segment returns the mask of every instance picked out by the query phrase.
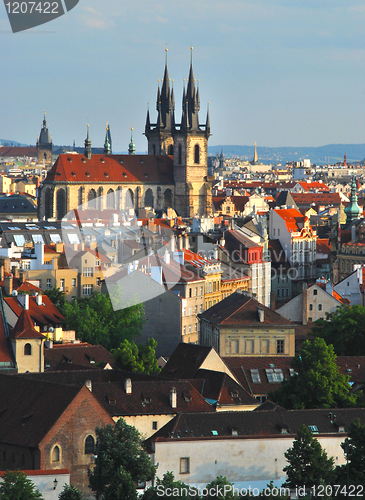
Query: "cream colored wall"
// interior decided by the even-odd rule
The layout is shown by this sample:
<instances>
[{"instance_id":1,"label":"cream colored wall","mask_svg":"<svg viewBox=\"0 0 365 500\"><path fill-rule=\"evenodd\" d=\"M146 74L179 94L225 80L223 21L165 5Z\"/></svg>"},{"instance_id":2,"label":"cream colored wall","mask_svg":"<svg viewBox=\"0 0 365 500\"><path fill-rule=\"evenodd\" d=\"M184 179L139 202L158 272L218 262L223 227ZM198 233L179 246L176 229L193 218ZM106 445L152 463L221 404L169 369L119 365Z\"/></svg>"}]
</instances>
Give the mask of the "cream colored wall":
<instances>
[{"instance_id":1,"label":"cream colored wall","mask_svg":"<svg viewBox=\"0 0 365 500\"><path fill-rule=\"evenodd\" d=\"M161 415L144 415L124 416L122 417L126 422L129 425L136 427L138 431L143 435L143 439L147 439L156 432L162 427L170 421L176 414L163 414ZM154 421L157 422L157 430L152 429L152 424ZM118 421L120 417L113 417L114 422Z\"/></svg>"},{"instance_id":2,"label":"cream colored wall","mask_svg":"<svg viewBox=\"0 0 365 500\"><path fill-rule=\"evenodd\" d=\"M254 355L257 356L294 356L295 352L295 328L285 329L266 326L262 328L254 327L250 328L220 329L220 356L241 356L245 355L250 356ZM277 354L276 345L277 340L284 340L284 352L281 354ZM234 347L237 339L239 342L239 348L236 353ZM253 350L250 349L253 341Z\"/></svg>"},{"instance_id":3,"label":"cream colored wall","mask_svg":"<svg viewBox=\"0 0 365 500\"><path fill-rule=\"evenodd\" d=\"M165 442L155 442L154 463L158 464L157 477L161 478L168 471L172 471L176 480L180 480L188 484L198 484L205 485L220 475L225 476L228 481L243 485L262 483L263 489L270 480L276 481L280 484L285 481L285 475L282 468L287 464L284 454L293 444L293 438L284 436L275 438L255 438L245 439L240 437L228 439L189 440L182 438ZM319 437L319 442L326 450L329 456L333 456L335 460L335 465L341 465L345 463L344 454L340 444L344 441L345 435L339 434L328 437ZM182 457L190 457L190 474L180 474L180 461Z\"/></svg>"},{"instance_id":4,"label":"cream colored wall","mask_svg":"<svg viewBox=\"0 0 365 500\"><path fill-rule=\"evenodd\" d=\"M43 340L39 339L12 339L12 344L14 352L19 373L23 373L27 371L32 372L44 372L44 361L43 344ZM24 347L27 343L31 344L32 348L31 355L24 355Z\"/></svg>"}]
</instances>

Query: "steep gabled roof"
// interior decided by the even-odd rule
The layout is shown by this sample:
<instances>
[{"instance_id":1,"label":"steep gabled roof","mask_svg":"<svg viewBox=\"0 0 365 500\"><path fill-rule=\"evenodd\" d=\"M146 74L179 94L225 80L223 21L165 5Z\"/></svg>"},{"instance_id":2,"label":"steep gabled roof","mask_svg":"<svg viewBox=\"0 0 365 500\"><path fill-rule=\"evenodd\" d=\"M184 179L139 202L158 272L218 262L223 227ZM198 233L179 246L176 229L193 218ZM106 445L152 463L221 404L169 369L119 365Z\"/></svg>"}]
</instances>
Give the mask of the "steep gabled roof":
<instances>
[{"instance_id":1,"label":"steep gabled roof","mask_svg":"<svg viewBox=\"0 0 365 500\"><path fill-rule=\"evenodd\" d=\"M42 304L38 306L36 296L29 296L29 310L28 312L33 322L35 322L41 325L60 324L64 322L65 318L54 305L47 295L42 295ZM24 310L22 304L21 305L16 297L11 296L3 299L19 319L23 310Z\"/></svg>"},{"instance_id":2,"label":"steep gabled roof","mask_svg":"<svg viewBox=\"0 0 365 500\"><path fill-rule=\"evenodd\" d=\"M180 379L193 379L195 375L208 355L213 349L212 347L185 343L180 343L176 348L166 364L163 368L160 374L161 377Z\"/></svg>"},{"instance_id":3,"label":"steep gabled roof","mask_svg":"<svg viewBox=\"0 0 365 500\"><path fill-rule=\"evenodd\" d=\"M89 369L96 366L99 362L112 363L112 357L110 352L100 345L60 344L54 344L53 348L45 348L44 353L45 365L47 366L47 370L59 370L63 364L67 364L68 368L66 369L72 369L72 365L83 365Z\"/></svg>"},{"instance_id":4,"label":"steep gabled roof","mask_svg":"<svg viewBox=\"0 0 365 500\"><path fill-rule=\"evenodd\" d=\"M290 326L294 328L294 324L279 314L250 297L239 292L235 292L199 315L200 318L211 322L217 325L251 325L262 326L273 325ZM258 309L262 309L264 313L264 321L260 323Z\"/></svg>"},{"instance_id":5,"label":"steep gabled roof","mask_svg":"<svg viewBox=\"0 0 365 500\"><path fill-rule=\"evenodd\" d=\"M38 331L34 329L34 325L28 310L23 309L14 328L10 334L10 337L16 339L33 339L31 338L45 339L45 336Z\"/></svg>"},{"instance_id":6,"label":"steep gabled roof","mask_svg":"<svg viewBox=\"0 0 365 500\"><path fill-rule=\"evenodd\" d=\"M45 179L44 184L51 182L89 183L102 182L108 183L115 182L123 184L133 182L155 183L166 184L173 184L173 161L172 157L165 155L158 156L154 155L107 155L93 154L89 160L82 154L61 154L58 158Z\"/></svg>"}]
</instances>

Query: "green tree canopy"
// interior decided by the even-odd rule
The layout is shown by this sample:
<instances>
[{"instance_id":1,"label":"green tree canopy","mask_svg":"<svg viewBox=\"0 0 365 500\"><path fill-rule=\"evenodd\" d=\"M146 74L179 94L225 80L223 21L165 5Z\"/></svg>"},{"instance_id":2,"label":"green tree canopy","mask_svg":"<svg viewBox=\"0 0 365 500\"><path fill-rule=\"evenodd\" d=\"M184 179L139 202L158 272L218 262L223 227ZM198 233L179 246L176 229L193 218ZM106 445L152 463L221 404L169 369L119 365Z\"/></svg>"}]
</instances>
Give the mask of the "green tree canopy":
<instances>
[{"instance_id":1,"label":"green tree canopy","mask_svg":"<svg viewBox=\"0 0 365 500\"><path fill-rule=\"evenodd\" d=\"M136 485L140 482L152 480L155 475L156 467L152 465L151 461L147 453L143 448L141 435L135 427L127 425L124 419L119 419L114 426L108 425L103 428L97 428L96 433L97 437L96 464L93 470L88 471L90 487L95 492L99 492L99 499L106 500L137 500L137 495Z\"/></svg>"},{"instance_id":2,"label":"green tree canopy","mask_svg":"<svg viewBox=\"0 0 365 500\"><path fill-rule=\"evenodd\" d=\"M113 351L113 357L116 368L134 372L152 374L159 373L160 371L155 354L157 343L154 339L148 339L146 345L140 344L137 346L134 342L127 340L122 341L119 347Z\"/></svg>"},{"instance_id":3,"label":"green tree canopy","mask_svg":"<svg viewBox=\"0 0 365 500\"><path fill-rule=\"evenodd\" d=\"M0 500L42 500L43 498L41 494L35 486L33 482L26 476L26 474L18 470L19 471L7 471L3 477L3 481L0 486Z\"/></svg>"},{"instance_id":4,"label":"green tree canopy","mask_svg":"<svg viewBox=\"0 0 365 500\"><path fill-rule=\"evenodd\" d=\"M61 493L59 494L58 499L61 500L83 500L83 496L81 490L78 489L78 488L71 485L65 484L63 489Z\"/></svg>"},{"instance_id":5,"label":"green tree canopy","mask_svg":"<svg viewBox=\"0 0 365 500\"><path fill-rule=\"evenodd\" d=\"M314 438L310 430L303 424L298 431L292 447L287 450L284 454L288 464L283 470L287 475L287 479L283 486L293 488L299 486L303 486L310 489L313 486L333 484L335 478L334 467L334 461L332 457L328 458L326 453L322 448L318 440Z\"/></svg>"},{"instance_id":6,"label":"green tree canopy","mask_svg":"<svg viewBox=\"0 0 365 500\"><path fill-rule=\"evenodd\" d=\"M222 476L218 476L215 480L207 484L206 489L208 494L202 497L211 500L215 499L216 500L234 500L239 499L239 495L238 495L232 490L234 489L226 490L226 494L224 494L224 487L227 486L232 487L233 483L229 482L226 477Z\"/></svg>"},{"instance_id":7,"label":"green tree canopy","mask_svg":"<svg viewBox=\"0 0 365 500\"><path fill-rule=\"evenodd\" d=\"M197 494L193 494L195 493L193 489L189 489L189 485L182 482L174 479L174 476L172 472L167 472L163 477L163 479L157 478L156 482L156 486L148 488L144 493L141 500L156 500L165 498L173 498L177 500L200 500L200 496Z\"/></svg>"},{"instance_id":8,"label":"green tree canopy","mask_svg":"<svg viewBox=\"0 0 365 500\"><path fill-rule=\"evenodd\" d=\"M349 484L360 485L365 485L365 425L362 425L358 418L351 423L348 433L348 438L341 445L344 451L345 457L347 457L349 464L348 468L349 476ZM336 468L336 472L338 476L338 480L339 484L346 484L347 480L347 465L343 465Z\"/></svg>"},{"instance_id":9,"label":"green tree canopy","mask_svg":"<svg viewBox=\"0 0 365 500\"><path fill-rule=\"evenodd\" d=\"M63 314L63 311L64 305L66 301L65 297L65 293L59 290L61 289L58 288L51 288L44 291L44 294L49 297L49 298L58 310Z\"/></svg>"},{"instance_id":10,"label":"green tree canopy","mask_svg":"<svg viewBox=\"0 0 365 500\"><path fill-rule=\"evenodd\" d=\"M109 350L119 347L121 342L125 339L131 340L140 334L144 321L144 311L143 304L139 304L119 310L114 310L109 296L95 291L89 298L84 298L76 299L71 302L65 302L61 310L66 319L66 328L75 330L78 337L84 341L95 345L100 344Z\"/></svg>"},{"instance_id":11,"label":"green tree canopy","mask_svg":"<svg viewBox=\"0 0 365 500\"><path fill-rule=\"evenodd\" d=\"M349 382L350 376L346 376L341 374L336 363L336 357L332 345L327 346L325 342L322 338L317 338L312 341L305 341L302 348L292 361L292 366L296 373L288 379L283 381L277 390L268 393L269 399L282 406L288 409L298 409L348 407L354 407L358 405L361 399L362 394L351 394Z\"/></svg>"},{"instance_id":12,"label":"green tree canopy","mask_svg":"<svg viewBox=\"0 0 365 500\"><path fill-rule=\"evenodd\" d=\"M337 355L346 356L357 355L365 355L365 307L358 305L351 306L343 305L334 312L327 315L327 320L317 320L312 330L314 336L323 338L327 344L332 344Z\"/></svg>"}]
</instances>

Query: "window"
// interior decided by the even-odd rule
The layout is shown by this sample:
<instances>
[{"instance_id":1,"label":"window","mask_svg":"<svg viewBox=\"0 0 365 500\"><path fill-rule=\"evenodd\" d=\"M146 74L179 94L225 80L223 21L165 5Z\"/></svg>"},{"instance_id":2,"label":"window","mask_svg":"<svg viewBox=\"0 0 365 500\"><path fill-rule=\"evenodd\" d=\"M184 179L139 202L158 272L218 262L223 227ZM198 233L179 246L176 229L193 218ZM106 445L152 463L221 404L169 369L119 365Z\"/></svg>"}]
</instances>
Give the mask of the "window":
<instances>
[{"instance_id":1,"label":"window","mask_svg":"<svg viewBox=\"0 0 365 500\"><path fill-rule=\"evenodd\" d=\"M64 291L65 285L65 279L60 279L60 291Z\"/></svg>"},{"instance_id":2,"label":"window","mask_svg":"<svg viewBox=\"0 0 365 500\"><path fill-rule=\"evenodd\" d=\"M192 314L192 307L189 307L189 316L193 315Z\"/></svg>"},{"instance_id":3,"label":"window","mask_svg":"<svg viewBox=\"0 0 365 500\"><path fill-rule=\"evenodd\" d=\"M86 277L93 277L93 268L91 267L84 267L83 270L83 276Z\"/></svg>"},{"instance_id":4,"label":"window","mask_svg":"<svg viewBox=\"0 0 365 500\"><path fill-rule=\"evenodd\" d=\"M183 333L185 336L186 332L186 325L184 325L183 329Z\"/></svg>"},{"instance_id":5,"label":"window","mask_svg":"<svg viewBox=\"0 0 365 500\"><path fill-rule=\"evenodd\" d=\"M30 262L28 261L23 261L22 264L22 269L27 270L31 269L30 268Z\"/></svg>"},{"instance_id":6,"label":"window","mask_svg":"<svg viewBox=\"0 0 365 500\"><path fill-rule=\"evenodd\" d=\"M255 383L261 383L261 379L260 377L259 370L257 369L252 369L250 370L251 374L252 382Z\"/></svg>"},{"instance_id":7,"label":"window","mask_svg":"<svg viewBox=\"0 0 365 500\"><path fill-rule=\"evenodd\" d=\"M189 288L189 298L193 297L192 296L192 288Z\"/></svg>"},{"instance_id":8,"label":"window","mask_svg":"<svg viewBox=\"0 0 365 500\"><path fill-rule=\"evenodd\" d=\"M187 316L186 315L186 307L183 307L183 317Z\"/></svg>"},{"instance_id":9,"label":"window","mask_svg":"<svg viewBox=\"0 0 365 500\"><path fill-rule=\"evenodd\" d=\"M78 235L73 233L68 233L68 237L70 245L71 244L79 244L80 242Z\"/></svg>"},{"instance_id":10,"label":"window","mask_svg":"<svg viewBox=\"0 0 365 500\"><path fill-rule=\"evenodd\" d=\"M49 235L52 242L52 243L57 244L55 243L60 243L62 242L61 237L58 233L53 233Z\"/></svg>"},{"instance_id":11,"label":"window","mask_svg":"<svg viewBox=\"0 0 365 500\"><path fill-rule=\"evenodd\" d=\"M101 286L101 278L97 278L96 282L97 286Z\"/></svg>"},{"instance_id":12,"label":"window","mask_svg":"<svg viewBox=\"0 0 365 500\"><path fill-rule=\"evenodd\" d=\"M284 352L284 341L283 339L279 339L279 341L278 339L276 343L277 345L277 350L276 348L277 354L283 354Z\"/></svg>"},{"instance_id":13,"label":"window","mask_svg":"<svg viewBox=\"0 0 365 500\"><path fill-rule=\"evenodd\" d=\"M13 236L16 246L20 247L24 246L25 243L25 239L23 235L13 235Z\"/></svg>"},{"instance_id":14,"label":"window","mask_svg":"<svg viewBox=\"0 0 365 500\"><path fill-rule=\"evenodd\" d=\"M313 310L313 304L310 304L309 306L309 310Z\"/></svg>"},{"instance_id":15,"label":"window","mask_svg":"<svg viewBox=\"0 0 365 500\"><path fill-rule=\"evenodd\" d=\"M308 427L311 432L314 433L318 433L318 429L316 425L309 425Z\"/></svg>"},{"instance_id":16,"label":"window","mask_svg":"<svg viewBox=\"0 0 365 500\"><path fill-rule=\"evenodd\" d=\"M190 323L189 328L189 333L193 332L192 331L192 326Z\"/></svg>"},{"instance_id":17,"label":"window","mask_svg":"<svg viewBox=\"0 0 365 500\"><path fill-rule=\"evenodd\" d=\"M181 458L180 459L180 474L189 474L190 472L190 458L188 457L183 457Z\"/></svg>"},{"instance_id":18,"label":"window","mask_svg":"<svg viewBox=\"0 0 365 500\"><path fill-rule=\"evenodd\" d=\"M198 305L195 305L195 314L199 313L198 312Z\"/></svg>"},{"instance_id":19,"label":"window","mask_svg":"<svg viewBox=\"0 0 365 500\"><path fill-rule=\"evenodd\" d=\"M217 291L216 290L216 282L213 282L213 292Z\"/></svg>"},{"instance_id":20,"label":"window","mask_svg":"<svg viewBox=\"0 0 365 500\"><path fill-rule=\"evenodd\" d=\"M198 144L196 144L194 148L194 162L195 164L199 164L200 160L200 149Z\"/></svg>"},{"instance_id":21,"label":"window","mask_svg":"<svg viewBox=\"0 0 365 500\"><path fill-rule=\"evenodd\" d=\"M91 284L85 284L87 285L83 285L83 295L87 296L92 294L93 289L93 285Z\"/></svg>"},{"instance_id":22,"label":"window","mask_svg":"<svg viewBox=\"0 0 365 500\"><path fill-rule=\"evenodd\" d=\"M30 343L26 343L28 344L25 344L24 349L24 355L31 355L32 353L32 347Z\"/></svg>"},{"instance_id":23,"label":"window","mask_svg":"<svg viewBox=\"0 0 365 500\"><path fill-rule=\"evenodd\" d=\"M203 286L201 286L200 289L200 295L203 296Z\"/></svg>"},{"instance_id":24,"label":"window","mask_svg":"<svg viewBox=\"0 0 365 500\"><path fill-rule=\"evenodd\" d=\"M76 278L72 278L72 287L75 288L76 286Z\"/></svg>"},{"instance_id":25,"label":"window","mask_svg":"<svg viewBox=\"0 0 365 500\"><path fill-rule=\"evenodd\" d=\"M199 325L195 324L195 332L199 331L198 330L198 326Z\"/></svg>"},{"instance_id":26,"label":"window","mask_svg":"<svg viewBox=\"0 0 365 500\"><path fill-rule=\"evenodd\" d=\"M152 424L152 430L157 430L158 428L157 421L153 421Z\"/></svg>"},{"instance_id":27,"label":"window","mask_svg":"<svg viewBox=\"0 0 365 500\"><path fill-rule=\"evenodd\" d=\"M53 448L52 455L52 461L55 462L59 462L60 460L60 449L57 445Z\"/></svg>"},{"instance_id":28,"label":"window","mask_svg":"<svg viewBox=\"0 0 365 500\"><path fill-rule=\"evenodd\" d=\"M195 295L197 298L198 294L198 289L199 288L195 287Z\"/></svg>"},{"instance_id":29,"label":"window","mask_svg":"<svg viewBox=\"0 0 365 500\"><path fill-rule=\"evenodd\" d=\"M200 313L204 312L203 311L203 304L201 304L200 307Z\"/></svg>"},{"instance_id":30,"label":"window","mask_svg":"<svg viewBox=\"0 0 365 500\"><path fill-rule=\"evenodd\" d=\"M95 445L95 441L93 436L92 435L88 435L85 441L85 446L84 448L85 454L94 454Z\"/></svg>"},{"instance_id":31,"label":"window","mask_svg":"<svg viewBox=\"0 0 365 500\"><path fill-rule=\"evenodd\" d=\"M46 284L46 288L49 289L52 287L52 281L51 279L47 279Z\"/></svg>"},{"instance_id":32,"label":"window","mask_svg":"<svg viewBox=\"0 0 365 500\"><path fill-rule=\"evenodd\" d=\"M313 295L317 295L317 291L315 288L313 291Z\"/></svg>"},{"instance_id":33,"label":"window","mask_svg":"<svg viewBox=\"0 0 365 500\"><path fill-rule=\"evenodd\" d=\"M274 368L276 369L271 368L269 369L265 369L268 381L270 383L282 382L284 378L283 376L282 369Z\"/></svg>"},{"instance_id":34,"label":"window","mask_svg":"<svg viewBox=\"0 0 365 500\"><path fill-rule=\"evenodd\" d=\"M101 260L97 259L95 261L95 266L98 267L100 266L100 261Z\"/></svg>"},{"instance_id":35,"label":"window","mask_svg":"<svg viewBox=\"0 0 365 500\"><path fill-rule=\"evenodd\" d=\"M322 304L318 304L318 310L321 311L322 309Z\"/></svg>"},{"instance_id":36,"label":"window","mask_svg":"<svg viewBox=\"0 0 365 500\"><path fill-rule=\"evenodd\" d=\"M35 234L33 235L32 236L33 242L36 243L44 243L43 238L41 234Z\"/></svg>"},{"instance_id":37,"label":"window","mask_svg":"<svg viewBox=\"0 0 365 500\"><path fill-rule=\"evenodd\" d=\"M209 282L209 293L213 292L212 291L212 282Z\"/></svg>"}]
</instances>

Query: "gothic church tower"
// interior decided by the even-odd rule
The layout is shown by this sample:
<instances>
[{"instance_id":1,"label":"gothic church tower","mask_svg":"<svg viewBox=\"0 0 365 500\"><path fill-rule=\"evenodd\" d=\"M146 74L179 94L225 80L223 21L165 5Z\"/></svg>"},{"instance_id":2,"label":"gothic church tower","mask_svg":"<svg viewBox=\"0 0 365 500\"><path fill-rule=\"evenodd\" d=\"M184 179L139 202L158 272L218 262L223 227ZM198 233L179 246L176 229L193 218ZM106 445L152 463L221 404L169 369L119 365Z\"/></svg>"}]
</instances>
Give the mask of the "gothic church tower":
<instances>
[{"instance_id":1,"label":"gothic church tower","mask_svg":"<svg viewBox=\"0 0 365 500\"><path fill-rule=\"evenodd\" d=\"M46 114L44 111L44 115L43 126L41 130L39 138L37 138L36 149L37 147L37 160L39 164L43 163L48 165L52 163L52 154L53 144L49 132L47 125L46 118Z\"/></svg>"},{"instance_id":2,"label":"gothic church tower","mask_svg":"<svg viewBox=\"0 0 365 500\"><path fill-rule=\"evenodd\" d=\"M192 57L187 88L183 88L182 109L182 118L180 124L176 124L174 115L175 105L173 89L171 89L166 59L164 76L162 88L157 91L157 123L151 125L149 111L147 113L145 132L148 142L148 155L167 154L173 156L173 169L175 189L174 198L174 207L178 214L184 217L190 217L208 215L212 213L212 197L211 186L207 181L207 149L210 132L209 110L208 110L205 124L199 124L199 114L200 107L199 88L196 87L193 71Z\"/></svg>"}]
</instances>

